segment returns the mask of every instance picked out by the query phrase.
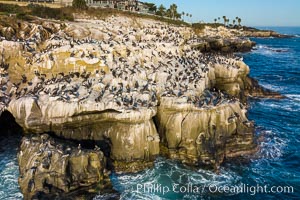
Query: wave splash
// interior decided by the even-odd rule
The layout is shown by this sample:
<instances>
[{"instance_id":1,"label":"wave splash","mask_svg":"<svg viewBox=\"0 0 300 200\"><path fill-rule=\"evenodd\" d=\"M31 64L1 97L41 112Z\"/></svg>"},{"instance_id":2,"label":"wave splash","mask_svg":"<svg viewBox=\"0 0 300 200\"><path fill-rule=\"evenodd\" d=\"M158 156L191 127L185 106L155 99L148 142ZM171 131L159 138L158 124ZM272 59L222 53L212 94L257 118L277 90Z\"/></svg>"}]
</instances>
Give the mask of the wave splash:
<instances>
[{"instance_id":1,"label":"wave splash","mask_svg":"<svg viewBox=\"0 0 300 200\"><path fill-rule=\"evenodd\" d=\"M257 47L254 47L254 49L253 53L256 53L264 55L273 55L281 53L285 53L290 52L290 49L288 48L280 48L270 47L266 45L257 45Z\"/></svg>"},{"instance_id":2,"label":"wave splash","mask_svg":"<svg viewBox=\"0 0 300 200\"><path fill-rule=\"evenodd\" d=\"M113 174L111 177L114 187L117 191L121 193L121 199L144 199L148 200L157 199L165 199L163 198L171 199L174 197L178 198L178 194L182 198L186 198L187 196L192 199L199 197L199 194L182 193L182 194L175 193L171 189L173 188L174 184L178 184L180 188L180 186L187 186L188 184L199 187L207 186L212 184L217 186L226 185L234 185L238 183L241 177L234 172L223 167L221 167L220 174L217 174L211 171L207 170L199 169L197 170L186 167L178 162L159 157L156 161L153 169L149 169L141 173L126 175L119 175ZM137 187L139 184L148 186L160 184L161 187L166 186L171 190L166 195L161 192L150 192L140 191ZM98 196L94 199L96 200L100 199L100 196Z\"/></svg>"}]
</instances>

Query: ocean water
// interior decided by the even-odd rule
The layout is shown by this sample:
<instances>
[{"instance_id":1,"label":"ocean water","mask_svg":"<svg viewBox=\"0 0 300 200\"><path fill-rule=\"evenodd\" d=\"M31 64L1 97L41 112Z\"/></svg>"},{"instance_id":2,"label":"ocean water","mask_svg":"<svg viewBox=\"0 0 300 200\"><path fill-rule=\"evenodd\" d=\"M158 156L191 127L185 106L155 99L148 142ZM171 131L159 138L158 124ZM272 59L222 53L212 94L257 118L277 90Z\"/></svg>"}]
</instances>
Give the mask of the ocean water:
<instances>
[{"instance_id":1,"label":"ocean water","mask_svg":"<svg viewBox=\"0 0 300 200\"><path fill-rule=\"evenodd\" d=\"M17 154L20 138L22 137L14 135L6 134L0 136L0 199L3 200L11 200L22 199L23 196L20 190L18 183L19 169L17 159Z\"/></svg>"},{"instance_id":2,"label":"ocean water","mask_svg":"<svg viewBox=\"0 0 300 200\"><path fill-rule=\"evenodd\" d=\"M299 150L300 142L300 28L273 28L272 29L282 33L293 34L298 36L294 38L278 39L274 38L264 39L253 38L257 43L257 48L251 52L244 54L244 61L251 67L251 76L256 78L264 87L283 93L287 98L282 100L264 99L250 99L249 119L255 120L256 134L260 139L258 152L250 158L243 160L235 160L222 165L219 175L207 170L197 169L190 169L175 161L168 160L160 157L155 161L155 167L136 174L128 174L122 175L112 174L111 178L114 188L121 193L121 199L126 200L137 199L148 200L212 199L261 199L265 200L274 199L300 199L300 154ZM0 137L0 199L22 199L17 180L19 174L16 156L20 138L12 137ZM98 195L94 199L108 199L110 197Z\"/></svg>"}]
</instances>

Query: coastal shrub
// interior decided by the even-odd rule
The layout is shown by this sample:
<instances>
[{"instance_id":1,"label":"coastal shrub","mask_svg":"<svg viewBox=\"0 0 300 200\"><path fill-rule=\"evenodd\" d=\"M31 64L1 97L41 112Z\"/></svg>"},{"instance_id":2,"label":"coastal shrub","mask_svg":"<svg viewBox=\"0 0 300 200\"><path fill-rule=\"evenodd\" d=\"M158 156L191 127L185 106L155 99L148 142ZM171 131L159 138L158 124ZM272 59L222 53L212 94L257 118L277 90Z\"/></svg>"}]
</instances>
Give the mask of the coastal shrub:
<instances>
[{"instance_id":1,"label":"coastal shrub","mask_svg":"<svg viewBox=\"0 0 300 200\"><path fill-rule=\"evenodd\" d=\"M0 3L0 12L11 14L15 14L18 19L26 20L30 20L31 19L30 15L39 17L44 18L50 18L59 20L63 20L74 21L73 12L75 10L71 10L68 8L52 8L43 6L36 4L30 4L27 6L21 6L9 4L4 4Z\"/></svg>"},{"instance_id":2,"label":"coastal shrub","mask_svg":"<svg viewBox=\"0 0 300 200\"><path fill-rule=\"evenodd\" d=\"M68 12L67 13L68 9L62 8L51 8L35 4L31 4L27 7L29 7L31 11L30 14L34 16L37 16L43 18L50 18L60 20L66 20L73 21L74 19L73 14Z\"/></svg>"},{"instance_id":3,"label":"coastal shrub","mask_svg":"<svg viewBox=\"0 0 300 200\"><path fill-rule=\"evenodd\" d=\"M180 20L174 20L169 18L165 18L160 16L149 14L145 14L137 12L132 12L123 10L119 10L110 8L88 8L88 9L87 13L91 16L99 18L105 18L114 15L119 15L129 17L134 17L147 19L151 19L164 22L171 24L180 26L181 25L187 26L191 25L187 23Z\"/></svg>"},{"instance_id":4,"label":"coastal shrub","mask_svg":"<svg viewBox=\"0 0 300 200\"><path fill-rule=\"evenodd\" d=\"M28 21L32 19L32 17L31 17L25 13L21 12L23 13L18 13L16 14L16 18L19 19Z\"/></svg>"},{"instance_id":5,"label":"coastal shrub","mask_svg":"<svg viewBox=\"0 0 300 200\"><path fill-rule=\"evenodd\" d=\"M17 13L21 13L23 9L19 6L17 5L10 4L6 4L0 3L0 12L12 13L16 14Z\"/></svg>"},{"instance_id":6,"label":"coastal shrub","mask_svg":"<svg viewBox=\"0 0 300 200\"><path fill-rule=\"evenodd\" d=\"M71 7L56 8L52 8L36 4L30 4L27 6L21 6L9 4L4 4L0 3L0 12L18 14L19 12L18 19L28 19L29 15L36 16L42 18L50 18L59 20L63 20L74 21L74 15L81 12L82 6L86 8L89 16L100 18L105 18L114 15L119 15L129 17L135 17L140 18L151 19L160 21L175 25L182 26L190 26L190 24L180 20L176 20L155 15L139 13L140 12L133 12L114 9L108 8L88 8L84 6L83 2L77 4L76 2L81 1L86 1L82 0L73 0L73 6Z\"/></svg>"},{"instance_id":7,"label":"coastal shrub","mask_svg":"<svg viewBox=\"0 0 300 200\"><path fill-rule=\"evenodd\" d=\"M216 28L221 26L225 26L223 24L219 23L193 23L192 26L193 28L203 30L206 26L214 28Z\"/></svg>"},{"instance_id":8,"label":"coastal shrub","mask_svg":"<svg viewBox=\"0 0 300 200\"><path fill-rule=\"evenodd\" d=\"M87 9L87 6L85 0L73 0L72 5L72 7L78 9L82 10L83 9Z\"/></svg>"}]
</instances>

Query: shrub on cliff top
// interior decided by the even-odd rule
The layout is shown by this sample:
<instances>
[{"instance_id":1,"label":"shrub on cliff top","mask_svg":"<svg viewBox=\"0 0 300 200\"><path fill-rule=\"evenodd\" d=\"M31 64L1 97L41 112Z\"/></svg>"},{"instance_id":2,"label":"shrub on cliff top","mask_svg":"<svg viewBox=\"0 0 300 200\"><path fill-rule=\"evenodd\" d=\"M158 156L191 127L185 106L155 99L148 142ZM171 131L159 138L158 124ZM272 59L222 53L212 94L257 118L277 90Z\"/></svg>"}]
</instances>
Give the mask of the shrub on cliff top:
<instances>
[{"instance_id":1,"label":"shrub on cliff top","mask_svg":"<svg viewBox=\"0 0 300 200\"><path fill-rule=\"evenodd\" d=\"M19 6L11 4L6 4L0 3L0 12L13 13L21 13L23 9Z\"/></svg>"},{"instance_id":2,"label":"shrub on cliff top","mask_svg":"<svg viewBox=\"0 0 300 200\"><path fill-rule=\"evenodd\" d=\"M2 12L10 14L17 14L17 18L20 19L25 20L29 20L32 18L28 15L44 18L50 18L60 20L66 20L73 21L74 19L73 15L73 11L68 8L52 8L39 5L35 4L30 4L27 6L21 6L8 4L4 4L0 3L0 12Z\"/></svg>"},{"instance_id":3,"label":"shrub on cliff top","mask_svg":"<svg viewBox=\"0 0 300 200\"><path fill-rule=\"evenodd\" d=\"M87 6L85 0L73 0L72 5L73 8L80 9L80 10L87 9Z\"/></svg>"},{"instance_id":4,"label":"shrub on cliff top","mask_svg":"<svg viewBox=\"0 0 300 200\"><path fill-rule=\"evenodd\" d=\"M66 20L73 21L74 19L72 13L66 11L68 11L68 10L64 8L51 8L34 4L32 4L27 7L29 7L31 11L30 14L36 16L43 18L49 18L61 20Z\"/></svg>"}]
</instances>

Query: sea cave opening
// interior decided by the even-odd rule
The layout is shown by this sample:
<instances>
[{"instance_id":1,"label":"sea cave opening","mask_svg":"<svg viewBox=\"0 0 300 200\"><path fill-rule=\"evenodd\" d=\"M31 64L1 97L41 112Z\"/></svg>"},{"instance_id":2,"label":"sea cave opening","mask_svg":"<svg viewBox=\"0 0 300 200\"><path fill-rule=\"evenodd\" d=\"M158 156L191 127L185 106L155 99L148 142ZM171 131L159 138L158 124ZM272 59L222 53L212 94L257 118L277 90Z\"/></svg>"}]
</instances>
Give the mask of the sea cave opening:
<instances>
[{"instance_id":1,"label":"sea cave opening","mask_svg":"<svg viewBox=\"0 0 300 200\"><path fill-rule=\"evenodd\" d=\"M16 135L21 136L23 132L23 130L21 126L17 123L14 117L9 111L5 110L0 116L0 137L6 136L9 135Z\"/></svg>"}]
</instances>

